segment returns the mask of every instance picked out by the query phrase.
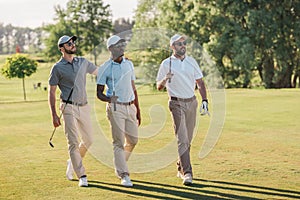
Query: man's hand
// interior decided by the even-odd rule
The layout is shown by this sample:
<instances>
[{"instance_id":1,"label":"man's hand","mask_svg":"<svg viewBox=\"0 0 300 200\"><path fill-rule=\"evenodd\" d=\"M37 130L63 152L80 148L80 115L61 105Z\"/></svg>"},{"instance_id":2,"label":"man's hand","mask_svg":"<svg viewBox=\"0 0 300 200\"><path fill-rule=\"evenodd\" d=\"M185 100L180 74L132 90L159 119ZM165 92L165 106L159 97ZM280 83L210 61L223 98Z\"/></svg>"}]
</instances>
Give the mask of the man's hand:
<instances>
[{"instance_id":1,"label":"man's hand","mask_svg":"<svg viewBox=\"0 0 300 200\"><path fill-rule=\"evenodd\" d=\"M168 72L165 77L164 80L167 81L172 78L174 74L170 72Z\"/></svg>"},{"instance_id":2,"label":"man's hand","mask_svg":"<svg viewBox=\"0 0 300 200\"><path fill-rule=\"evenodd\" d=\"M140 111L138 108L136 116L137 117L138 125L139 127L141 123L141 118Z\"/></svg>"},{"instance_id":3,"label":"man's hand","mask_svg":"<svg viewBox=\"0 0 300 200\"><path fill-rule=\"evenodd\" d=\"M55 128L61 125L60 119L56 114L54 115L53 116L53 125Z\"/></svg>"},{"instance_id":4,"label":"man's hand","mask_svg":"<svg viewBox=\"0 0 300 200\"><path fill-rule=\"evenodd\" d=\"M200 114L202 115L206 115L206 113L209 117L210 115L210 114L208 110L208 100L204 99L203 101L202 99L202 104L200 108Z\"/></svg>"},{"instance_id":5,"label":"man's hand","mask_svg":"<svg viewBox=\"0 0 300 200\"><path fill-rule=\"evenodd\" d=\"M108 102L113 103L117 102L118 96L113 95L113 96L110 97L110 101Z\"/></svg>"}]
</instances>

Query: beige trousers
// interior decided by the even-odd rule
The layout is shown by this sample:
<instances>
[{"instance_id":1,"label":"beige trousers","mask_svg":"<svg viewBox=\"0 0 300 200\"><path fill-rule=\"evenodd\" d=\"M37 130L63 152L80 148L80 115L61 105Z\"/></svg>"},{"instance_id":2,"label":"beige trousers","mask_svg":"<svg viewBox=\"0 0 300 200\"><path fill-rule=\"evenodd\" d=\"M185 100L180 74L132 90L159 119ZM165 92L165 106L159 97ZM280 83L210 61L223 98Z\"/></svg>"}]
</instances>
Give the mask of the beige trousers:
<instances>
[{"instance_id":1,"label":"beige trousers","mask_svg":"<svg viewBox=\"0 0 300 200\"><path fill-rule=\"evenodd\" d=\"M197 111L198 103L196 99L187 102L172 100L169 101L169 108L171 112L172 116L175 133L177 140L178 148L179 160L177 164L178 166L178 170L183 174L190 173L192 176L192 167L190 157L190 148L194 130L196 119L196 115Z\"/></svg>"},{"instance_id":2,"label":"beige trousers","mask_svg":"<svg viewBox=\"0 0 300 200\"><path fill-rule=\"evenodd\" d=\"M91 146L93 138L92 137L92 125L90 115L90 106L87 104L83 106L78 106L67 104L67 105L63 113L63 117L65 125L64 129L68 144L68 150L69 154L73 167L74 171L79 179L82 175L86 175L84 165L83 167L82 158L86 155L87 149ZM65 106L65 102L61 104L61 110Z\"/></svg>"},{"instance_id":3,"label":"beige trousers","mask_svg":"<svg viewBox=\"0 0 300 200\"><path fill-rule=\"evenodd\" d=\"M127 162L130 156L130 155L138 141L138 124L136 116L137 110L134 104L128 105L124 105L116 104L116 112L112 103L108 103L106 109L108 118L110 122L113 142L114 160L115 171L117 176L121 178L125 176L130 174L128 169Z\"/></svg>"}]
</instances>

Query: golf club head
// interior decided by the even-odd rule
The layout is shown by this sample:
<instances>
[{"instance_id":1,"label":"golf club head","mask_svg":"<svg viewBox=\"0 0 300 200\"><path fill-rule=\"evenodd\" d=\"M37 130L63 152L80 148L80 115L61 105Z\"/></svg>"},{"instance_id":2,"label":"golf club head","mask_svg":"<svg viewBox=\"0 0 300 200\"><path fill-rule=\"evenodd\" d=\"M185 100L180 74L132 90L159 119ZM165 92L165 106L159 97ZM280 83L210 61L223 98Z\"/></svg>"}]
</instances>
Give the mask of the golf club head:
<instances>
[{"instance_id":1,"label":"golf club head","mask_svg":"<svg viewBox=\"0 0 300 200\"><path fill-rule=\"evenodd\" d=\"M53 148L54 148L54 146L51 141L49 141L49 145Z\"/></svg>"}]
</instances>

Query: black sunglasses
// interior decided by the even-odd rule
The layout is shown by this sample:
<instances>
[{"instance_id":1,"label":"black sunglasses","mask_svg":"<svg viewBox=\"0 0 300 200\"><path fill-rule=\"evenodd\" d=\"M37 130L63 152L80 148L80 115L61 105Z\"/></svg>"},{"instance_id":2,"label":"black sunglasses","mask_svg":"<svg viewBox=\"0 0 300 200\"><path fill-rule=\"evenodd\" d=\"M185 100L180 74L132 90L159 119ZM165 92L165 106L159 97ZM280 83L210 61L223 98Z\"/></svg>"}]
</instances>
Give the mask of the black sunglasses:
<instances>
[{"instance_id":1,"label":"black sunglasses","mask_svg":"<svg viewBox=\"0 0 300 200\"><path fill-rule=\"evenodd\" d=\"M126 42L121 42L119 43L118 43L114 45L112 46L116 48L125 47L126 46Z\"/></svg>"},{"instance_id":2,"label":"black sunglasses","mask_svg":"<svg viewBox=\"0 0 300 200\"><path fill-rule=\"evenodd\" d=\"M183 45L186 46L187 42L185 41L181 42L175 42L174 45L183 46Z\"/></svg>"},{"instance_id":3,"label":"black sunglasses","mask_svg":"<svg viewBox=\"0 0 300 200\"><path fill-rule=\"evenodd\" d=\"M73 45L75 45L75 42L70 41L66 43L64 44L66 44L70 47Z\"/></svg>"}]
</instances>

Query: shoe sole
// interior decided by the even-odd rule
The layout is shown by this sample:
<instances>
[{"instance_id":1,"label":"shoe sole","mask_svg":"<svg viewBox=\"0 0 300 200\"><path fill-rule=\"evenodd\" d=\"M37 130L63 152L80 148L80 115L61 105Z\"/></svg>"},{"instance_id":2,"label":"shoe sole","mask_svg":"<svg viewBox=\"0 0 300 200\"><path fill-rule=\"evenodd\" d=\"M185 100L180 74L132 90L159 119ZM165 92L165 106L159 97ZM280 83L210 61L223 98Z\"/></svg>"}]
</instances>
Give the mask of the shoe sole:
<instances>
[{"instance_id":1,"label":"shoe sole","mask_svg":"<svg viewBox=\"0 0 300 200\"><path fill-rule=\"evenodd\" d=\"M188 186L192 185L192 182L183 182L184 185Z\"/></svg>"},{"instance_id":2,"label":"shoe sole","mask_svg":"<svg viewBox=\"0 0 300 200\"><path fill-rule=\"evenodd\" d=\"M133 185L125 185L121 184L122 186L127 187L133 187Z\"/></svg>"}]
</instances>

